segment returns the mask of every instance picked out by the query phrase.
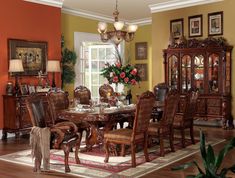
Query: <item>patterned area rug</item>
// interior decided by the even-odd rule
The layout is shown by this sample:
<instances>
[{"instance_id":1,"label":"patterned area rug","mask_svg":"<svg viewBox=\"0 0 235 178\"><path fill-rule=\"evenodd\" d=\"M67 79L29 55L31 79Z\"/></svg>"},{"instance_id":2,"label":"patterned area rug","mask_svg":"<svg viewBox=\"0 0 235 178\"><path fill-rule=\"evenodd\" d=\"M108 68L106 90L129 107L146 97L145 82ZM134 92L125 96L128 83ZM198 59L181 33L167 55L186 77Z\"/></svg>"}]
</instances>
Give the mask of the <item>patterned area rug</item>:
<instances>
[{"instance_id":1,"label":"patterned area rug","mask_svg":"<svg viewBox=\"0 0 235 178\"><path fill-rule=\"evenodd\" d=\"M70 153L69 163L70 165L71 171L69 174L81 177L98 178L105 178L110 177L121 178L140 177L154 171L159 169L172 163L194 154L199 151L199 140L195 145L191 145L189 140L186 141L187 148L181 149L180 139L175 139L175 152L171 152L169 147L166 148L166 153L165 157L159 157L159 146L157 145L153 147L148 149L151 162L146 162L142 150L136 154L138 167L134 168L131 167L131 158L129 154L124 157L118 156L111 156L108 163L104 163L104 157L105 155L102 147L94 148L92 152L85 152L79 153L81 164L75 165L74 152ZM0 160L2 160L19 164L27 165L33 167L33 162L30 154L31 152L30 150L22 151L6 155L0 156ZM60 172L64 172L64 167L63 163L64 155L63 151L59 150L51 150L51 159L50 164L51 170ZM206 143L213 145L226 141L225 140L214 140L210 140Z\"/></svg>"}]
</instances>

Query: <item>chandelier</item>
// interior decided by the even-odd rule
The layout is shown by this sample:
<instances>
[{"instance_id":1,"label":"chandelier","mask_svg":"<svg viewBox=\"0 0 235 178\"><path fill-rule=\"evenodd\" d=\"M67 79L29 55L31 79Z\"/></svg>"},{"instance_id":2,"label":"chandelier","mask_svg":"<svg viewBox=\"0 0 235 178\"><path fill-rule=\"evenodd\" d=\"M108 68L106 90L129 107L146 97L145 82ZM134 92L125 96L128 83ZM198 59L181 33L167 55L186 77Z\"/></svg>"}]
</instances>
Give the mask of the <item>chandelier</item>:
<instances>
[{"instance_id":1,"label":"chandelier","mask_svg":"<svg viewBox=\"0 0 235 178\"><path fill-rule=\"evenodd\" d=\"M116 45L118 45L121 41L126 40L124 41L129 42L133 40L134 39L134 35L138 27L137 25L128 25L126 29L127 30L122 30L124 26L124 22L118 20L119 11L117 9L117 0L116 1L116 8L114 12L113 11L113 16L115 21L113 25L114 26L112 31L107 31L107 23L103 22L99 22L98 25L98 31L100 34L102 42L106 42L109 40L110 40Z\"/></svg>"}]
</instances>

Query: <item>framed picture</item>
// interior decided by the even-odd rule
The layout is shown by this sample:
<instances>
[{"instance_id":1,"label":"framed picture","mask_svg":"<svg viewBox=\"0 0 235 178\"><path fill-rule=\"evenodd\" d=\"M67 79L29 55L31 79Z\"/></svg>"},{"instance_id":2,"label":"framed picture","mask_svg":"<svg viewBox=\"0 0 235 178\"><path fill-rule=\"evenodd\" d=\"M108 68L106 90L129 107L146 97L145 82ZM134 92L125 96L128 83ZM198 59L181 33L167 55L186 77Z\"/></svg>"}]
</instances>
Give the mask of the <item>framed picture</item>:
<instances>
[{"instance_id":1,"label":"framed picture","mask_svg":"<svg viewBox=\"0 0 235 178\"><path fill-rule=\"evenodd\" d=\"M139 43L135 43L135 51L136 59L139 60L143 59L147 59L147 52L148 48L147 46L147 42L137 42Z\"/></svg>"},{"instance_id":2,"label":"framed picture","mask_svg":"<svg viewBox=\"0 0 235 178\"><path fill-rule=\"evenodd\" d=\"M28 88L27 84L21 84L20 86L20 90L22 95L26 95L30 92L28 92Z\"/></svg>"},{"instance_id":3,"label":"framed picture","mask_svg":"<svg viewBox=\"0 0 235 178\"><path fill-rule=\"evenodd\" d=\"M221 11L219 12L209 13L208 16L208 36L223 35L223 12Z\"/></svg>"},{"instance_id":4,"label":"framed picture","mask_svg":"<svg viewBox=\"0 0 235 178\"><path fill-rule=\"evenodd\" d=\"M47 53L47 42L38 42L22 40L14 39L8 39L8 40L9 60L14 59L22 59L24 71L25 72L17 73L19 75L31 76L35 76L39 74L38 73L40 70L44 76L46 73ZM14 72L13 75L15 74Z\"/></svg>"},{"instance_id":5,"label":"framed picture","mask_svg":"<svg viewBox=\"0 0 235 178\"><path fill-rule=\"evenodd\" d=\"M141 79L141 81L147 81L148 79L148 75L147 64L137 64L135 65L138 70L138 73Z\"/></svg>"},{"instance_id":6,"label":"framed picture","mask_svg":"<svg viewBox=\"0 0 235 178\"><path fill-rule=\"evenodd\" d=\"M182 37L184 33L183 24L184 20L183 22L183 18L179 19L175 19L170 21L170 31L173 36L174 39L177 39L181 37L181 35Z\"/></svg>"},{"instance_id":7,"label":"framed picture","mask_svg":"<svg viewBox=\"0 0 235 178\"><path fill-rule=\"evenodd\" d=\"M35 93L36 92L35 87L34 85L28 85L29 94Z\"/></svg>"},{"instance_id":8,"label":"framed picture","mask_svg":"<svg viewBox=\"0 0 235 178\"><path fill-rule=\"evenodd\" d=\"M193 16L189 16L188 19L188 27L189 37L199 37L203 36L203 27L202 29L203 25L203 19L202 15L197 15Z\"/></svg>"}]
</instances>

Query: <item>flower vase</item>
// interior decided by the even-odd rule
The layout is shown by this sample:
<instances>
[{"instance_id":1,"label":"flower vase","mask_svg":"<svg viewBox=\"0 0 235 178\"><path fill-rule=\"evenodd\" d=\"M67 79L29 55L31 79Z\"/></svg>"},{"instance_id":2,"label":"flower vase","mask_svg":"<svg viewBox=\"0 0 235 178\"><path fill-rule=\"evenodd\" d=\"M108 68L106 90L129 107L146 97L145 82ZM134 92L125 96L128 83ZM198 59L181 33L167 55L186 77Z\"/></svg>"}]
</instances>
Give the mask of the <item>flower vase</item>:
<instances>
[{"instance_id":1,"label":"flower vase","mask_svg":"<svg viewBox=\"0 0 235 178\"><path fill-rule=\"evenodd\" d=\"M116 85L115 83L113 87L115 92L118 93L124 93L124 84L120 83L116 83Z\"/></svg>"}]
</instances>

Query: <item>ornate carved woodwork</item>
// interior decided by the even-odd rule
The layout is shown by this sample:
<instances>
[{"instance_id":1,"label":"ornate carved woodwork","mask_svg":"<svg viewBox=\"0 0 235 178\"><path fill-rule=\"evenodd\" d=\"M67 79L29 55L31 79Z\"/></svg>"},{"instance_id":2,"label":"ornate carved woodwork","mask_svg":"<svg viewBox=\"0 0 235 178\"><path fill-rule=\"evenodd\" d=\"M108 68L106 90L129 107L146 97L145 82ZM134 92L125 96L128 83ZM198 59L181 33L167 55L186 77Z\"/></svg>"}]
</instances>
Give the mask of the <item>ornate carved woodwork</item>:
<instances>
[{"instance_id":1,"label":"ornate carved woodwork","mask_svg":"<svg viewBox=\"0 0 235 178\"><path fill-rule=\"evenodd\" d=\"M231 55L233 47L229 45L224 38L208 38L204 40L191 39L183 41L182 43L175 43L168 46L168 48L163 50L165 74L165 81L169 88L179 90L182 95L185 95L187 91L193 88L197 89L199 92L197 103L196 117L200 119L211 121L214 119L223 121L223 127L233 127L232 121L231 110L231 60L232 62ZM182 96L181 97L178 111L181 112L184 105Z\"/></svg>"}]
</instances>

